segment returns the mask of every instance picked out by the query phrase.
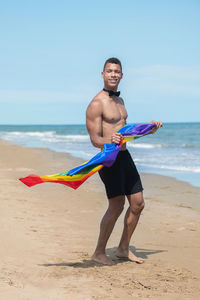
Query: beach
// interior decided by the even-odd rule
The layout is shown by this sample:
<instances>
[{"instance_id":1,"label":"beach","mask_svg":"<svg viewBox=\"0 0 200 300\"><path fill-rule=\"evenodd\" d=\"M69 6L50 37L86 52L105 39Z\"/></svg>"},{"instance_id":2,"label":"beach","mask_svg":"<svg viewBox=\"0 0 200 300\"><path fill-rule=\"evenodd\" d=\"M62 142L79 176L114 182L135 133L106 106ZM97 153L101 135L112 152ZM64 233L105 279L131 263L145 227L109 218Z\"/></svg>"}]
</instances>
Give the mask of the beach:
<instances>
[{"instance_id":1,"label":"beach","mask_svg":"<svg viewBox=\"0 0 200 300\"><path fill-rule=\"evenodd\" d=\"M102 266L92 261L91 256L96 245L100 220L107 206L107 202L103 186L96 174L75 191L63 185L47 183L30 188L22 184L18 178L32 174L43 175L63 172L82 163L81 158L75 158L67 154L39 148L27 148L0 140L0 166L1 172L0 215L1 254L0 295L2 300L58 300L143 299L200 299L200 221L199 217L200 205L200 188L167 176L148 174L141 174L144 188L145 207L131 242L131 249L139 256L145 258L145 263L141 265L117 259L114 254L119 242L123 224L124 211L119 219L108 243L107 253L115 262L114 266Z\"/></svg>"}]
</instances>

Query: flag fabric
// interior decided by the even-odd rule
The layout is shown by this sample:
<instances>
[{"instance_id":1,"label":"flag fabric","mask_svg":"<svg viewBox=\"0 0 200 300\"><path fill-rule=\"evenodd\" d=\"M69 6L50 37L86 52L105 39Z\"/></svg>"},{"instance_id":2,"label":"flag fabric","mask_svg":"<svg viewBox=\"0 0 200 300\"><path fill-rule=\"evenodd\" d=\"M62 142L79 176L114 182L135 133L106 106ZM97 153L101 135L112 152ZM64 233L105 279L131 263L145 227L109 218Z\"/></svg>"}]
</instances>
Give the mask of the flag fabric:
<instances>
[{"instance_id":1,"label":"flag fabric","mask_svg":"<svg viewBox=\"0 0 200 300\"><path fill-rule=\"evenodd\" d=\"M19 180L29 187L42 183L47 182L51 182L63 184L68 186L74 189L76 189L91 176L104 167L110 167L114 163L117 156L123 144L129 141L134 140L143 136L149 133L157 125L153 124L144 124L138 123L140 124L127 124L117 131L122 134L123 138L119 144L104 144L103 150L93 157L93 158L77 167L74 168L64 173L55 174L51 175L39 176L32 174L24 178L20 178Z\"/></svg>"}]
</instances>

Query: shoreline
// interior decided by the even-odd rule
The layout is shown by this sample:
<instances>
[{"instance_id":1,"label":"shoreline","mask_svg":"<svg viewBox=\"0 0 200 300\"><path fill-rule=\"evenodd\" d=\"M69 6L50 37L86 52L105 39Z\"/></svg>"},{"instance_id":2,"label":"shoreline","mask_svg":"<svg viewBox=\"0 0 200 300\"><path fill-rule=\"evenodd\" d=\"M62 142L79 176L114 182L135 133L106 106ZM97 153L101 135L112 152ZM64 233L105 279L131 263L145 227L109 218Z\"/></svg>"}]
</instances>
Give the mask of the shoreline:
<instances>
[{"instance_id":1,"label":"shoreline","mask_svg":"<svg viewBox=\"0 0 200 300\"><path fill-rule=\"evenodd\" d=\"M164 175L145 172L139 172L141 179L144 184L144 195L150 195L152 190L156 189L157 185L156 181L163 185L161 188L169 192L170 185L174 185L177 189L181 188L183 190L182 193L187 193L189 188L194 191L190 197L189 204L187 200L179 200L179 204L185 206L192 207L190 208L200 210L200 201L196 198L195 193L200 193L200 187L195 186L186 181L180 180L171 176ZM66 172L71 169L85 162L82 158L76 157L68 153L62 152L57 152L48 148L35 148L19 145L0 139L0 146L2 142L8 145L15 147L19 149L30 149L30 151L39 151L40 154L45 153L49 157L54 159L58 159L59 162L63 162L67 161L66 168L61 164L59 163L61 169L54 168L48 169L42 174L36 173L36 175L42 176L64 172ZM83 188L87 185L86 189L90 189L90 191L96 191L105 194L103 185L97 173L96 173L83 183L78 189L79 191L81 187L81 189L86 190ZM48 184L53 185L59 185L61 184L49 183L43 183L44 185ZM25 177L29 175L26 171L23 176ZM172 202L174 201L169 200L171 204L176 204ZM63 187L75 191L69 187ZM41 184L37 185L41 187ZM34 189L34 187L28 189ZM167 202L167 196L166 199ZM171 199L171 197L168 198Z\"/></svg>"},{"instance_id":2,"label":"shoreline","mask_svg":"<svg viewBox=\"0 0 200 300\"><path fill-rule=\"evenodd\" d=\"M105 294L108 300L123 299L130 300L134 298L143 299L198 299L200 291L199 240L200 232L199 209L200 188L195 187L169 177L151 174L141 174L144 187L145 208L131 242L130 248L138 255L145 259L145 263L141 265L126 261L119 261L114 254L122 231L124 212L119 219L108 243L107 252L116 264L112 267L98 265L91 260L99 231L99 223L107 207L107 201L102 183L97 175L92 176L76 191L63 185L46 183L30 188L22 184L18 179L33 173L40 175L52 174L65 171L81 163L82 159L76 159L65 153L59 153L46 149L32 148L20 146L1 140L0 145L0 185L1 189L0 200L0 236L2 243L0 250L1 260L1 278L0 291L3 298L9 300L39 300L43 299L56 300L70 299L79 300L85 299L92 300L105 299Z\"/></svg>"},{"instance_id":3,"label":"shoreline","mask_svg":"<svg viewBox=\"0 0 200 300\"><path fill-rule=\"evenodd\" d=\"M53 150L49 148L25 146L23 145L16 144L12 142L1 139L0 138L0 142L4 142L14 146L18 146L24 148L35 149L49 151L64 157L65 156L69 156L71 160L77 161L79 163L67 169L66 168L65 172L71 168L75 167L75 166L80 164L86 161L87 160L80 157L69 154L71 153L65 152L60 152ZM175 176L162 174L162 171L159 174L159 171L154 173L155 172L147 171L140 171L139 169L141 168L137 167L139 172L141 175L145 175L158 176L170 178L174 180L179 181L185 183L185 184L195 188L199 188L200 190L200 186L192 184L192 183L186 180L180 179L179 178ZM61 173L62 172L58 170L57 173ZM171 171L169 170L165 171L168 173ZM144 169L149 169L146 167L144 167ZM171 170L172 173L175 171ZM91 179L90 177L89 181ZM177 172L180 173L182 172ZM163 169L159 169L161 170ZM47 175L46 173L45 175ZM92 156L91 157L92 159Z\"/></svg>"},{"instance_id":4,"label":"shoreline","mask_svg":"<svg viewBox=\"0 0 200 300\"><path fill-rule=\"evenodd\" d=\"M168 176L187 182L194 186L200 187L199 176L200 167L199 162L199 137L194 134L199 131L200 122L180 122L166 123L163 131L158 133L152 138L148 137L140 143L136 141L135 145L128 143L128 147L140 173L149 173ZM90 143L85 124L68 125L62 124L32 124L7 125L0 125L1 130L0 134L1 138L23 146L28 146L33 148L38 147L45 147L57 152L66 152L76 158L77 156L85 160L89 159L98 152Z\"/></svg>"}]
</instances>

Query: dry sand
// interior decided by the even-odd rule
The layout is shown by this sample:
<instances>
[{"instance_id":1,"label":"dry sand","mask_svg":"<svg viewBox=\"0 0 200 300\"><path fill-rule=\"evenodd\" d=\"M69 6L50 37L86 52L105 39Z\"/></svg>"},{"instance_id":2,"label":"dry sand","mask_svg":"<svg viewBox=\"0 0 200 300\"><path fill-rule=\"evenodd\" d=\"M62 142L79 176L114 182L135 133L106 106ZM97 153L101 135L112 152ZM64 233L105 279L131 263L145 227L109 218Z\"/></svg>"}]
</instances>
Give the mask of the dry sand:
<instances>
[{"instance_id":1,"label":"dry sand","mask_svg":"<svg viewBox=\"0 0 200 300\"><path fill-rule=\"evenodd\" d=\"M107 205L104 189L97 175L87 181L76 191L62 185L45 183L31 188L27 187L16 179L32 173L43 175L61 172L79 164L80 160L72 158L68 155L54 152L44 149L23 148L0 140L0 229L1 246L0 251L0 300L77 300L118 299L122 300L137 299L200 299L200 220L199 216L200 206L200 188L195 188L188 184L168 177L148 174L142 175L143 181L146 206L132 240L131 249L138 255L145 258L145 263L140 265L127 261L120 261L113 255L119 241L122 230L124 212L120 218L109 241L107 253L116 261L114 266L101 266L93 262L90 258L96 245L97 236L99 231L99 223Z\"/></svg>"}]
</instances>

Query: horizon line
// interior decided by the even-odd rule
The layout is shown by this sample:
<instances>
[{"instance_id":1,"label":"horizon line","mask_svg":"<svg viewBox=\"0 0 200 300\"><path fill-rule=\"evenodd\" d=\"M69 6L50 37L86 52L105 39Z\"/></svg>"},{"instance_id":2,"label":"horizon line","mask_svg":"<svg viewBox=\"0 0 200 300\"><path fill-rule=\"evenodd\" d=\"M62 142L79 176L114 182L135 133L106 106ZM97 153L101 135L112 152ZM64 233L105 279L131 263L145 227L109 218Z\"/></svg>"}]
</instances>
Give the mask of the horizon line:
<instances>
[{"instance_id":1,"label":"horizon line","mask_svg":"<svg viewBox=\"0 0 200 300\"><path fill-rule=\"evenodd\" d=\"M86 123L2 123L0 126L44 126L60 126L65 125L63 126L76 125L86 125ZM171 124L184 123L182 124L189 123L200 123L200 121L169 121L164 121L163 124ZM134 122L137 123L148 123L146 122ZM129 122L126 124L130 124Z\"/></svg>"}]
</instances>

